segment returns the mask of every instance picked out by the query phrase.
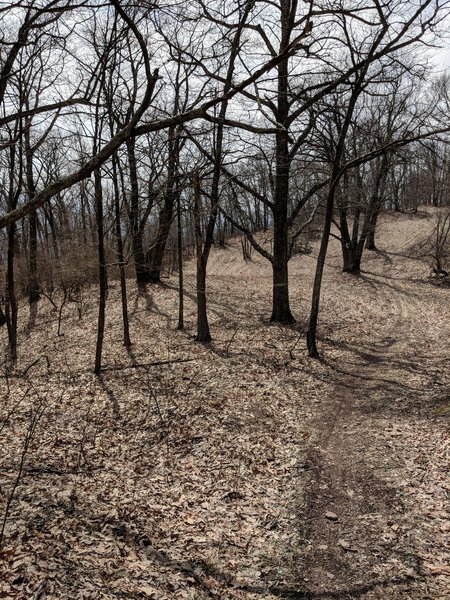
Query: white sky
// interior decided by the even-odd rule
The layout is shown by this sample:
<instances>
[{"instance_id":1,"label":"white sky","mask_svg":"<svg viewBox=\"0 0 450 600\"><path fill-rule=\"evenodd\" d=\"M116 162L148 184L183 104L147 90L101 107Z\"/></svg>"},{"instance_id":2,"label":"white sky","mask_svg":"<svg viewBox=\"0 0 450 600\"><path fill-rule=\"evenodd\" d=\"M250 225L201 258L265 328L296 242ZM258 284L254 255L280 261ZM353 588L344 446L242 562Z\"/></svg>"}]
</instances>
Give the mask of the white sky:
<instances>
[{"instance_id":1,"label":"white sky","mask_svg":"<svg viewBox=\"0 0 450 600\"><path fill-rule=\"evenodd\" d=\"M450 68L450 45L446 47L438 50L437 50L435 56L434 54L433 60L438 67L448 69Z\"/></svg>"}]
</instances>

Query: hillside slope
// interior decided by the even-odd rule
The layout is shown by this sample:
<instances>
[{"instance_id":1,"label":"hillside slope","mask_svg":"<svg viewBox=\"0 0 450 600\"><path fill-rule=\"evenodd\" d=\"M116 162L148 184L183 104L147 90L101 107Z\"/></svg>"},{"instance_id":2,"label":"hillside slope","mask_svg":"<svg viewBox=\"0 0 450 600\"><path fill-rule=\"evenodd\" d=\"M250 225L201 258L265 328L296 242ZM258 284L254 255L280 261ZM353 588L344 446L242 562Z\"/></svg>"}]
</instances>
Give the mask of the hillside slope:
<instances>
[{"instance_id":1,"label":"hillside slope","mask_svg":"<svg viewBox=\"0 0 450 600\"><path fill-rule=\"evenodd\" d=\"M244 263L238 241L212 253L209 268L208 296L213 344L195 344L194 263L186 266L186 332L176 332L177 296L175 277L141 295L131 286L132 350L128 355L121 345L119 290L115 282L110 290L104 363L107 368L98 379L91 373L95 343L96 291L85 292L81 320L72 304L63 309L59 336L57 314L43 301L33 328L27 321L27 307L23 307L17 371L1 381L0 396L0 519L8 510L1 563L0 598L73 599L151 598L158 599L344 598L429 600L449 597L448 469L450 398L450 290L430 284L428 262L407 256L410 248L432 230L435 215L431 212L414 215L387 215L380 221L379 252L366 254L361 277L342 274L338 245L333 242L327 264L319 334L324 361L307 359L303 336L309 305L315 255L295 257L290 270L292 309L299 322L291 328L270 325L271 272L267 261L258 256Z\"/></svg>"}]
</instances>

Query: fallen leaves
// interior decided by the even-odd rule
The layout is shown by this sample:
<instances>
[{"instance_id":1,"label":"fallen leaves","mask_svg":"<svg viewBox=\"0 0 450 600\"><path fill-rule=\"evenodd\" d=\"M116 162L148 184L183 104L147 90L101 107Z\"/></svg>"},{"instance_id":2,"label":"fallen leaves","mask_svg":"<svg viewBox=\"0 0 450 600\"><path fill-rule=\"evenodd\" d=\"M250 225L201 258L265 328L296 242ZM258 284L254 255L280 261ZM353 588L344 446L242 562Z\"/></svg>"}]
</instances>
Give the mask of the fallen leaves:
<instances>
[{"instance_id":1,"label":"fallen leaves","mask_svg":"<svg viewBox=\"0 0 450 600\"><path fill-rule=\"evenodd\" d=\"M298 570L302 553L318 551L317 574L308 574L309 586L314 578L334 591L340 582L340 567L324 568L334 551L342 561L350 561L371 581L406 575L418 587L427 573L427 584L437 598L448 574L448 437L444 411L427 407L434 393L447 406L448 373L440 371L444 346L448 341L448 311L441 290L432 289L419 296L409 279L418 267L398 258L386 269L377 255L368 259L375 288L362 278L351 281L340 272L338 253L330 255L321 329L328 364L310 361L297 344L293 359L288 353L298 339L298 330L271 326L264 322L270 303L270 270L258 256L249 264L237 259L235 249L226 254L215 253L211 256L209 294L213 343L210 348L192 343L195 305L187 298L186 333L176 331L176 290L169 286L150 288L153 309L147 310L147 300L134 290L130 295L134 360L141 366L120 370L131 361L121 347L119 289L110 288L105 364L115 367L96 378L90 373L94 346L95 290L87 297L85 317L79 322L76 312L64 314L64 338L57 338L49 327L53 315L42 302L35 329L24 339L26 308L22 308L22 370L43 351L50 361L39 361L21 378L12 378L0 394L0 512L12 486L32 400L24 394L32 383L34 398L42 398L48 404L27 462L7 526L1 566L0 597L11 598L94 599L118 597L197 600L216 596L232 600L271 597L270 588L303 590ZM371 343L391 337L401 307L393 301L402 293L407 307L402 323L404 346L392 360L391 371L361 401L364 411L345 428L356 484L341 490L345 502L359 503L370 473L398 491L401 503L380 514L367 505L354 523L320 490L320 519L334 537L331 544L313 538L310 548L303 533L300 500L310 478L321 476L316 463L305 456L318 440L314 426L328 427L327 399L333 395L337 369L359 360L353 349L372 349ZM304 257L293 260L291 272L295 281L311 282L313 261ZM300 322L306 319L308 290L294 284L292 298ZM188 294L194 289L193 269L188 265L186 276ZM385 288L394 275L401 292ZM359 532L367 536L367 546L354 536ZM389 406L384 406L379 386L385 391ZM417 587L411 597L420 600L422 588ZM239 314L239 331L232 339ZM424 347L431 340L436 352ZM437 327L436 314L444 311Z\"/></svg>"}]
</instances>

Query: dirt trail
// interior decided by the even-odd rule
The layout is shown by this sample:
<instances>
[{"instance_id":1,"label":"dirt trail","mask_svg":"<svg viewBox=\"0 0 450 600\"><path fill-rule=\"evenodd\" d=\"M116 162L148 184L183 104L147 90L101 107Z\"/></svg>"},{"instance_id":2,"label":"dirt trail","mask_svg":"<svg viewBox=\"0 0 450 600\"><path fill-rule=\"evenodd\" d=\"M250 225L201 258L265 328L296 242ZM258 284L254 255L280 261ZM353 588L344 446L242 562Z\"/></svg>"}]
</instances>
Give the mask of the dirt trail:
<instances>
[{"instance_id":1,"label":"dirt trail","mask_svg":"<svg viewBox=\"0 0 450 600\"><path fill-rule=\"evenodd\" d=\"M394 309L376 338L355 350L347 362L328 363L335 373L334 386L323 402L316 423L317 433L306 455L303 467L305 472L304 487L306 491L299 508L299 531L302 548L299 560L299 576L303 578L308 598L425 599L450 598L450 580L448 570L441 564L433 565L433 559L444 561L446 548L432 536L423 523L435 508L424 496L426 471L418 478L412 467L420 455L426 461L430 412L430 407L422 404L425 393L430 401L430 387L443 385L442 381L426 381L417 374L421 359L415 354L424 343L432 321L439 322L440 303L434 306L417 292L417 284L404 276L394 281L385 265L379 272L363 275L379 299L390 302ZM439 423L436 432L442 451L448 444L448 430ZM442 354L429 355L428 368L442 366ZM445 512L437 513L442 520L441 530L446 533ZM428 322L423 323L425 311L430 313ZM397 265L399 275L404 267ZM418 423L412 420L418 414ZM444 489L442 498L448 498Z\"/></svg>"}]
</instances>

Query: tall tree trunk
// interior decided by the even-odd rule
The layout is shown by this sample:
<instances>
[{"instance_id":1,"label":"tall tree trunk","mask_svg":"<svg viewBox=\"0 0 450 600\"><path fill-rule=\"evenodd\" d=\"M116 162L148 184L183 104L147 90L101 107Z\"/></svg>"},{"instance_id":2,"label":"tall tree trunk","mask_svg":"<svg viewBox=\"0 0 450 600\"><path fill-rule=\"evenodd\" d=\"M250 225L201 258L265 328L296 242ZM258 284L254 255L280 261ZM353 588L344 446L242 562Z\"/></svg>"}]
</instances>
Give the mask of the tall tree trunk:
<instances>
[{"instance_id":1,"label":"tall tree trunk","mask_svg":"<svg viewBox=\"0 0 450 600\"><path fill-rule=\"evenodd\" d=\"M224 122L229 101L225 99L221 101L218 117L218 124L215 130L214 159L214 165L211 189L209 217L205 229L204 243L202 238L201 225L201 194L198 170L194 174L194 204L196 208L195 222L197 255L197 308L198 312L196 341L207 342L211 340L206 307L206 271L208 259L214 238L214 234L219 208L219 184L222 171ZM239 52L243 28L254 2L248 1L243 8L239 25L236 29L232 40L226 77L223 88L223 93L225 97L232 87L232 82L235 66L235 62Z\"/></svg>"},{"instance_id":2,"label":"tall tree trunk","mask_svg":"<svg viewBox=\"0 0 450 600\"><path fill-rule=\"evenodd\" d=\"M18 313L18 304L15 289L15 271L14 267L15 251L15 239L16 225L13 223L7 226L7 262L6 285L5 314L7 325L8 335L9 357L12 363L15 364L17 360L17 335ZM23 163L22 156L19 157L18 174L18 185L16 190L15 188L16 152L14 143L10 145L9 181L8 204L8 211L14 210L17 206L21 191L21 185L23 174ZM22 135L22 127L19 123L19 134Z\"/></svg>"},{"instance_id":3,"label":"tall tree trunk","mask_svg":"<svg viewBox=\"0 0 450 600\"><path fill-rule=\"evenodd\" d=\"M283 211L275 211L273 216L274 218L274 230L273 261L272 265L273 273L273 296L271 321L274 322L290 324L295 321L290 309L288 281L288 248L287 225L287 214Z\"/></svg>"},{"instance_id":4,"label":"tall tree trunk","mask_svg":"<svg viewBox=\"0 0 450 600\"><path fill-rule=\"evenodd\" d=\"M36 304L40 298L40 294L38 274L37 261L37 211L30 213L29 218L29 278L29 301L30 305Z\"/></svg>"},{"instance_id":5,"label":"tall tree trunk","mask_svg":"<svg viewBox=\"0 0 450 600\"><path fill-rule=\"evenodd\" d=\"M81 221L82 239L83 245L86 250L87 247L87 222L86 209L86 205L88 201L86 197L85 188L85 182L86 181L82 180L79 185L80 189L80 203Z\"/></svg>"},{"instance_id":6,"label":"tall tree trunk","mask_svg":"<svg viewBox=\"0 0 450 600\"><path fill-rule=\"evenodd\" d=\"M6 316L3 311L2 307L0 305L0 327L4 326L7 322L7 320Z\"/></svg>"},{"instance_id":7,"label":"tall tree trunk","mask_svg":"<svg viewBox=\"0 0 450 600\"><path fill-rule=\"evenodd\" d=\"M269 221L268 208L267 204L264 204L263 207L263 231L265 232L268 230L269 226Z\"/></svg>"},{"instance_id":8,"label":"tall tree trunk","mask_svg":"<svg viewBox=\"0 0 450 600\"><path fill-rule=\"evenodd\" d=\"M14 258L15 254L15 234L16 228L14 223L7 227L8 237L7 262L7 283L5 308L7 323L9 350L10 360L14 365L17 360L17 334L18 312L18 305L15 290Z\"/></svg>"},{"instance_id":9,"label":"tall tree trunk","mask_svg":"<svg viewBox=\"0 0 450 600\"><path fill-rule=\"evenodd\" d=\"M60 254L59 250L57 228L56 230L55 220L53 212L53 208L50 200L43 208L45 216L50 228L52 244L53 253L55 261L59 261ZM85 245L86 248L86 242Z\"/></svg>"},{"instance_id":10,"label":"tall tree trunk","mask_svg":"<svg viewBox=\"0 0 450 600\"><path fill-rule=\"evenodd\" d=\"M353 220L352 235L352 242L354 245L357 243L359 232L360 220L361 214L361 210L359 202L359 198L358 200L358 205L355 207Z\"/></svg>"},{"instance_id":11,"label":"tall tree trunk","mask_svg":"<svg viewBox=\"0 0 450 600\"><path fill-rule=\"evenodd\" d=\"M376 250L375 237L378 217L382 208L382 204L385 194L388 172L389 174L389 158L387 154L384 154L379 163L378 171L373 194L371 199L370 208L367 215L367 225L365 247L369 250Z\"/></svg>"},{"instance_id":12,"label":"tall tree trunk","mask_svg":"<svg viewBox=\"0 0 450 600\"><path fill-rule=\"evenodd\" d=\"M184 292L183 269L183 244L182 227L180 195L179 190L177 190L177 241L178 263L178 272L179 294L179 304L178 327L177 325L178 330L184 330Z\"/></svg>"},{"instance_id":13,"label":"tall tree trunk","mask_svg":"<svg viewBox=\"0 0 450 600\"><path fill-rule=\"evenodd\" d=\"M315 358L319 358L319 353L317 347L317 329L322 281L331 228L333 213L335 192L338 182L332 180L333 182L330 187L327 199L325 217L319 253L317 261L314 281L310 316L307 333L307 345L309 356ZM338 169L334 169L334 175L337 175Z\"/></svg>"},{"instance_id":14,"label":"tall tree trunk","mask_svg":"<svg viewBox=\"0 0 450 600\"><path fill-rule=\"evenodd\" d=\"M340 208L340 232L343 261L343 271L349 273L355 273L356 267L356 244L353 239L353 234L351 238L350 235L347 219L347 212L345 208Z\"/></svg>"},{"instance_id":15,"label":"tall tree trunk","mask_svg":"<svg viewBox=\"0 0 450 600\"><path fill-rule=\"evenodd\" d=\"M317 328L320 304L321 289L326 256L328 247L333 215L335 195L342 175L341 170L341 164L344 153L347 134L357 100L362 88L361 85L364 80L368 67L368 62L359 74L353 88L342 127L340 131L333 162L330 185L327 197L323 230L315 274L310 314L307 333L307 345L309 356L315 358L319 358L319 353L317 347Z\"/></svg>"},{"instance_id":16,"label":"tall tree trunk","mask_svg":"<svg viewBox=\"0 0 450 600\"><path fill-rule=\"evenodd\" d=\"M122 316L123 328L123 342L125 347L131 347L131 341L129 327L129 322L126 279L125 264L121 227L120 200L120 194L118 182L117 163L117 156L115 153L112 159L114 195L115 220L116 234L117 250L120 282L121 294Z\"/></svg>"},{"instance_id":17,"label":"tall tree trunk","mask_svg":"<svg viewBox=\"0 0 450 600\"><path fill-rule=\"evenodd\" d=\"M28 294L29 303L31 306L36 305L40 298L37 262L37 212L35 211L29 214L29 271ZM29 202L34 197L36 192L33 171L33 151L30 142L30 129L31 121L27 125L24 132L25 167L26 171L26 193Z\"/></svg>"},{"instance_id":18,"label":"tall tree trunk","mask_svg":"<svg viewBox=\"0 0 450 600\"><path fill-rule=\"evenodd\" d=\"M176 191L177 168L179 161L179 139L175 127L170 127L168 133L168 156L167 183L163 206L160 212L158 229L155 241L150 251L147 256L148 268L149 269L148 278L150 282L155 283L159 282L161 277L161 270L164 253L172 222Z\"/></svg>"},{"instance_id":19,"label":"tall tree trunk","mask_svg":"<svg viewBox=\"0 0 450 600\"><path fill-rule=\"evenodd\" d=\"M377 250L375 240L375 236L377 221L379 214L379 210L375 210L370 221L370 228L367 235L366 244L366 250Z\"/></svg>"},{"instance_id":20,"label":"tall tree trunk","mask_svg":"<svg viewBox=\"0 0 450 600\"><path fill-rule=\"evenodd\" d=\"M206 273L207 261L203 252L203 238L201 222L201 196L199 174L196 170L193 177L195 234L196 242L196 259L197 309L197 332L196 341L205 342L210 342L211 338L207 313L206 286Z\"/></svg>"},{"instance_id":21,"label":"tall tree trunk","mask_svg":"<svg viewBox=\"0 0 450 600\"><path fill-rule=\"evenodd\" d=\"M289 102L289 85L289 59L285 58L278 66L277 81L277 122L284 126L277 130L275 142L276 160L276 167L274 191L273 214L274 239L273 250L273 285L271 322L290 323L295 321L290 309L288 274L288 261L289 257L287 215L288 211L290 166L288 130ZM281 52L289 44L292 28L292 19L290 2L282 2L282 37L280 47Z\"/></svg>"},{"instance_id":22,"label":"tall tree trunk","mask_svg":"<svg viewBox=\"0 0 450 600\"><path fill-rule=\"evenodd\" d=\"M136 279L138 286L142 286L149 281L147 265L143 245L143 230L141 226L139 215L139 189L137 171L136 148L135 138L132 137L127 140L126 145L129 166L130 186L130 199L128 205L128 213L130 222L132 237L132 249L134 258L136 274Z\"/></svg>"},{"instance_id":23,"label":"tall tree trunk","mask_svg":"<svg viewBox=\"0 0 450 600\"><path fill-rule=\"evenodd\" d=\"M95 374L99 374L101 370L103 343L104 337L107 291L107 274L105 254L104 239L103 206L102 184L100 171L97 168L94 172L95 198L95 209L97 230L99 282L99 306L96 349L94 370Z\"/></svg>"},{"instance_id":24,"label":"tall tree trunk","mask_svg":"<svg viewBox=\"0 0 450 600\"><path fill-rule=\"evenodd\" d=\"M385 155L378 166L378 170L373 190L367 207L363 224L361 230L361 234L356 247L357 271L359 274L363 252L366 247L371 234L373 235L373 245L374 243L375 230L380 207L380 197L383 192L382 192L387 170L387 160ZM375 246L370 249L376 249Z\"/></svg>"}]
</instances>

